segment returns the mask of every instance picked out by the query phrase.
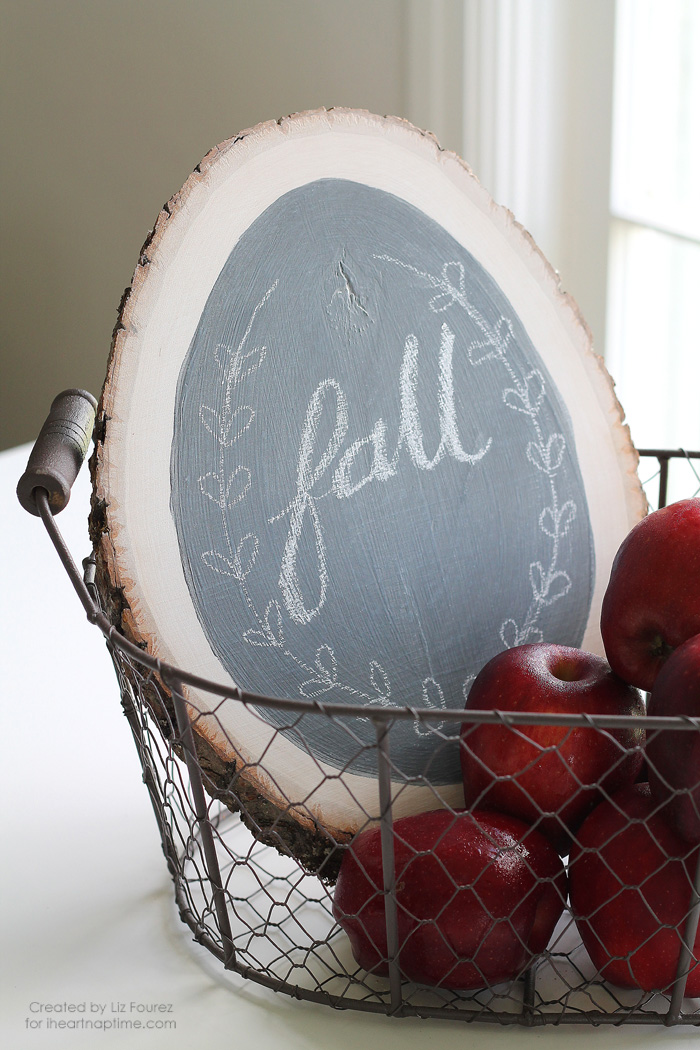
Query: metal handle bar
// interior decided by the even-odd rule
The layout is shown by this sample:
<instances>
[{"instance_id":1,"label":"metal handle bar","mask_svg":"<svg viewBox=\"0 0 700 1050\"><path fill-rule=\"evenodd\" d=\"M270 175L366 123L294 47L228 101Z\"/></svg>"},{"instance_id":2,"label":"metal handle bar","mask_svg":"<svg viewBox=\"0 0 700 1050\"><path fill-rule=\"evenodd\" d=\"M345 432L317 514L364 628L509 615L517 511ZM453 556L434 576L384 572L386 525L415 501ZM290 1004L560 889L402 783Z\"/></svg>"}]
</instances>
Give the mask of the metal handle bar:
<instances>
[{"instance_id":1,"label":"metal handle bar","mask_svg":"<svg viewBox=\"0 0 700 1050\"><path fill-rule=\"evenodd\" d=\"M97 401L88 391L77 389L68 389L57 395L32 450L26 469L17 486L17 496L24 509L37 516L41 514L34 495L39 489L46 492L52 513L59 513L68 503L72 486L79 472L88 450L94 427Z\"/></svg>"}]
</instances>

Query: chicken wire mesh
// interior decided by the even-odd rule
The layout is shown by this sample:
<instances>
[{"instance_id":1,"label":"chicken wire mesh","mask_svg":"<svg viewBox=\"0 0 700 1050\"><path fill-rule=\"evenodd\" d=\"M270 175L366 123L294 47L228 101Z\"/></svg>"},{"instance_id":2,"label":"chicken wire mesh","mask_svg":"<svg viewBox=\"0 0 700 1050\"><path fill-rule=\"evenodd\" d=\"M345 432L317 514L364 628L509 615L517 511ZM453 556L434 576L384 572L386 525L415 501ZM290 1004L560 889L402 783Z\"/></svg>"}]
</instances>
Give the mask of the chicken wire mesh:
<instances>
[{"instance_id":1,"label":"chicken wire mesh","mask_svg":"<svg viewBox=\"0 0 700 1050\"><path fill-rule=\"evenodd\" d=\"M564 811L545 812L529 795L525 782L513 785L537 808L529 826L511 830L476 878L456 877L440 856L441 844L471 813L451 809L427 775L406 774L391 758L391 740L396 724L407 721L435 737L434 761L461 744L468 753L475 726L491 723L535 747L529 766L562 755L572 733L590 734L594 748L612 747L614 755L603 777L577 783L590 812L600 803L616 809L613 771L641 753L641 746L623 735L637 723L631 717L521 714L364 709L311 701L289 702L242 695L226 697L219 687L161 663L121 638L99 610L91 558L81 579L64 545L46 500L37 499L40 513L91 621L103 629L116 671L123 706L136 744L181 917L194 936L224 967L271 989L335 1007L387 1014L533 1025L571 1023L700 1024L700 966L697 931L700 908L700 847L668 841L659 830L659 806L648 805L643 817L628 814L595 845L572 836L572 848L561 847L564 860L544 873L533 860L532 837L553 821L568 829ZM302 748L311 719L330 719L347 741L347 768L370 752L377 767L378 813L365 810L367 829L378 827L380 875L362 862L360 880L382 923L368 932L370 910L365 905L349 912L334 900L335 880L349 844L324 829L314 863L301 864L288 844L286 819L315 821L313 799L299 796L267 812L251 802L247 775L265 768L265 751L233 763L226 783L201 761L200 720L217 722L217 706L198 713L184 687L194 682L224 703L242 703L257 716L265 705L286 711L286 722L274 732L290 734ZM641 475L652 506L700 492L699 453L645 450ZM393 815L404 791L423 785L447 818L432 850L416 846ZM499 902L488 884L516 865L525 878L525 899L555 898L545 945L532 940L532 908L525 916L522 899ZM419 941L444 959L436 980L425 982L409 963ZM432 865L423 904L401 894L407 875L427 859ZM660 732L699 733L697 720L644 718L649 739ZM669 958L663 990L640 990L645 984L647 959ZM358 965L347 932L355 924L370 942L374 962ZM605 885L602 899L577 910L570 890L577 882L584 886ZM615 943L600 932L598 918L613 909L623 933ZM533 745L527 729L539 723L557 731L555 743ZM508 959L507 979L489 963L497 944ZM463 912L461 935L452 937L447 920L455 907ZM671 883L683 887L675 910L666 906ZM484 791L469 806L481 816L488 792ZM636 827L647 840L623 838ZM639 932L631 945L628 931L637 922ZM618 838L623 845L617 853L609 848Z\"/></svg>"}]
</instances>

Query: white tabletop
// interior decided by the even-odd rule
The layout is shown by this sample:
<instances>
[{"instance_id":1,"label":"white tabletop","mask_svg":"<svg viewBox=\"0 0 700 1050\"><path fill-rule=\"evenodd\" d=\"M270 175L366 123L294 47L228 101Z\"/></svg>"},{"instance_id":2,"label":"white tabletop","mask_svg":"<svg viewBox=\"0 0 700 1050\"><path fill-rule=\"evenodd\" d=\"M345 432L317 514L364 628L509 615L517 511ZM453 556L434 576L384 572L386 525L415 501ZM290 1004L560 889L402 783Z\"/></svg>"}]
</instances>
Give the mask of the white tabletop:
<instances>
[{"instance_id":1,"label":"white tabletop","mask_svg":"<svg viewBox=\"0 0 700 1050\"><path fill-rule=\"evenodd\" d=\"M259 1050L312 1050L333 1045L334 1050L364 1050L380 1043L383 1050L475 1048L559 1046L637 1048L698 1046L698 1029L627 1026L623 1028L570 1026L532 1029L432 1020L397 1020L298 1002L219 971L216 961L189 947L190 934L175 916L171 887L132 738L121 711L116 679L100 633L88 623L39 519L21 510L13 491L27 461L29 445L0 454L0 621L3 815L2 914L3 923L1 1036L7 1049L72 1047L179 1048L226 1046ZM90 483L85 468L58 522L78 562L89 551L86 523ZM88 1018L158 1020L169 1024L152 1030L58 1028L56 1022ZM44 1007L65 1004L85 1009L49 1011ZM164 1012L144 1013L149 1004L165 1004Z\"/></svg>"}]
</instances>

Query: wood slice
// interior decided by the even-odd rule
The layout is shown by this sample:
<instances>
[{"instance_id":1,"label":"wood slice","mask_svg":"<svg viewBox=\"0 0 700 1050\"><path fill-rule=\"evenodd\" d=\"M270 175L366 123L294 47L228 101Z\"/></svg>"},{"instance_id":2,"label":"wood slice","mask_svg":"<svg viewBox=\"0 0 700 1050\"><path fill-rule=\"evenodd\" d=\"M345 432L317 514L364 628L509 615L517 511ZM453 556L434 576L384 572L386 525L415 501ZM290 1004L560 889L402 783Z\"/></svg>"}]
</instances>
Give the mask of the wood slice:
<instances>
[{"instance_id":1,"label":"wood slice","mask_svg":"<svg viewBox=\"0 0 700 1050\"><path fill-rule=\"evenodd\" d=\"M461 708L475 674L502 648L543 639L602 652L598 614L615 550L646 508L634 450L611 384L575 305L527 233L489 197L462 160L404 121L351 110L308 112L257 127L213 149L160 214L122 303L100 409L101 430L94 460L93 531L102 595L119 629L160 658L200 675L256 694L376 706ZM190 690L196 732L214 793L229 798L233 779L251 826L316 870L333 847L378 815L377 758L371 722L264 710ZM391 736L397 815L462 802L456 735L458 725L396 723ZM155 687L154 704L167 705L167 691Z\"/></svg>"}]
</instances>

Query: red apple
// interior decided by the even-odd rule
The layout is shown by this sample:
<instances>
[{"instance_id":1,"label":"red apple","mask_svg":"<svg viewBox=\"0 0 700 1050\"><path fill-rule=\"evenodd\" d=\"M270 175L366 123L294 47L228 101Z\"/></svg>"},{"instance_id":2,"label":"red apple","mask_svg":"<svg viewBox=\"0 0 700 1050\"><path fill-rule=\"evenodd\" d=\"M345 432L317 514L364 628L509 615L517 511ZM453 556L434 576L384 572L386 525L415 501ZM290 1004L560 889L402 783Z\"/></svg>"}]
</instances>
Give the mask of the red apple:
<instances>
[{"instance_id":1,"label":"red apple","mask_svg":"<svg viewBox=\"0 0 700 1050\"><path fill-rule=\"evenodd\" d=\"M607 658L613 670L625 680L644 690L651 691L656 676L673 649L700 632L700 497L677 502L650 514L633 528L622 543L613 562L609 583L602 603L601 630Z\"/></svg>"},{"instance_id":2,"label":"red apple","mask_svg":"<svg viewBox=\"0 0 700 1050\"><path fill-rule=\"evenodd\" d=\"M393 823L400 968L404 978L417 983L459 989L483 988L518 977L546 947L566 901L566 876L561 860L546 839L516 819L495 813L435 811L399 818ZM388 971L380 829L375 827L357 835L343 858L334 894L333 914L350 939L355 959L364 969L385 976Z\"/></svg>"},{"instance_id":3,"label":"red apple","mask_svg":"<svg viewBox=\"0 0 700 1050\"><path fill-rule=\"evenodd\" d=\"M689 842L700 843L700 729L696 730L662 730L648 735L647 756L649 783L654 801L665 806L664 815L674 829ZM654 716L688 716L700 718L700 633L678 647L668 659L656 678L647 713Z\"/></svg>"},{"instance_id":4,"label":"red apple","mask_svg":"<svg viewBox=\"0 0 700 1050\"><path fill-rule=\"evenodd\" d=\"M486 664L473 683L466 705L467 710L494 709L511 712L627 715L640 716L640 728L601 730L544 725L525 725L514 728L498 724L464 723L461 730L461 760L466 803L514 815L536 826L563 853L567 853L571 834L602 797L601 788L608 793L637 778L643 759L645 705L639 692L615 676L603 658L574 648L554 644L540 643L514 647L499 654Z\"/></svg>"},{"instance_id":5,"label":"red apple","mask_svg":"<svg viewBox=\"0 0 700 1050\"><path fill-rule=\"evenodd\" d=\"M691 905L692 887L699 850L688 845L670 828L652 800L649 785L635 783L598 806L581 826L570 856L570 897L572 910L582 941L601 977L617 985L649 991L666 991L675 979L685 921ZM700 927L694 940L694 955L684 994L688 996L700 996Z\"/></svg>"}]
</instances>

